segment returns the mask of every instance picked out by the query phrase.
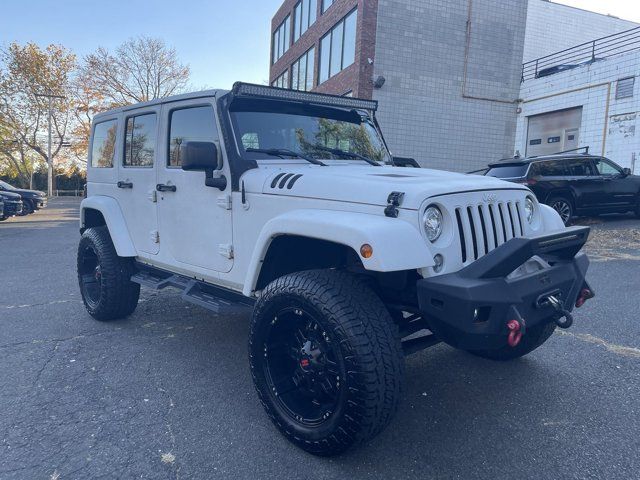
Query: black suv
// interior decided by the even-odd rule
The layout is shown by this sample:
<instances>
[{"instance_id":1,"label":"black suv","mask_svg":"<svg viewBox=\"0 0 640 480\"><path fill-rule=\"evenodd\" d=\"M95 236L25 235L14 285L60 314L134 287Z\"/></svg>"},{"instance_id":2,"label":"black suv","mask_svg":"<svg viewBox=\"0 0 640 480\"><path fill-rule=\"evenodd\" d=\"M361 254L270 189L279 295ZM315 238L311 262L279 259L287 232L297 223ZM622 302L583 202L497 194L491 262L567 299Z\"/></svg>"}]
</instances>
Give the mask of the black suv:
<instances>
[{"instance_id":1,"label":"black suv","mask_svg":"<svg viewBox=\"0 0 640 480\"><path fill-rule=\"evenodd\" d=\"M0 191L19 194L22 198L23 208L22 214L24 215L32 213L36 210L46 207L47 203L47 197L45 193L40 191L16 188L6 182L0 180Z\"/></svg>"},{"instance_id":2,"label":"black suv","mask_svg":"<svg viewBox=\"0 0 640 480\"><path fill-rule=\"evenodd\" d=\"M574 215L596 215L604 213L623 213L634 211L640 218L640 176L632 175L629 169L622 168L610 160L602 157L588 154L565 154L547 156L505 159L491 164L485 174L491 176L518 183L526 184L534 193L539 201L552 207L559 213L564 223L568 224Z\"/></svg>"}]
</instances>

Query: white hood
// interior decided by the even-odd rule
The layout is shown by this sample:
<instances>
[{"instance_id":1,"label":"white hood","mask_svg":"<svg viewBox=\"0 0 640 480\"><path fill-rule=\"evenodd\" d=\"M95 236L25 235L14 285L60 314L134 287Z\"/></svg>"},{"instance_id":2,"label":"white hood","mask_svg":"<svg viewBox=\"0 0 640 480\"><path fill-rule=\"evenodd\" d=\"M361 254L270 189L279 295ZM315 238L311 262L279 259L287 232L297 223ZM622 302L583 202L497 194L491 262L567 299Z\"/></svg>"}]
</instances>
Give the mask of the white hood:
<instances>
[{"instance_id":1,"label":"white hood","mask_svg":"<svg viewBox=\"0 0 640 480\"><path fill-rule=\"evenodd\" d=\"M454 173L440 170L393 167L388 166L378 167L367 165L333 164L329 166L302 165L298 163L283 164L278 161L277 165L263 165L244 174L243 179L247 191L255 193L335 200L340 201L385 206L390 193L396 191L405 193L401 208L418 209L424 200L438 195L483 190L527 190L524 186L500 180L493 177Z\"/></svg>"}]
</instances>

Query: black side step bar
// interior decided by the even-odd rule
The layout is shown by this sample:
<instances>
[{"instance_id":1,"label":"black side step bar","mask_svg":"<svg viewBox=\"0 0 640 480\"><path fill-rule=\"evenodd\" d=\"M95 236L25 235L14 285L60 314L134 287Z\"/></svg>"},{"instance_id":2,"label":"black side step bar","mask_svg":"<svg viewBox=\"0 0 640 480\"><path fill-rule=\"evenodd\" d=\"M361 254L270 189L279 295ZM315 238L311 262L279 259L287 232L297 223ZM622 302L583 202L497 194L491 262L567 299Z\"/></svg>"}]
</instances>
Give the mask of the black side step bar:
<instances>
[{"instance_id":1,"label":"black side step bar","mask_svg":"<svg viewBox=\"0 0 640 480\"><path fill-rule=\"evenodd\" d=\"M241 294L225 288L209 284L205 282L138 263L138 272L131 276L131 281L151 289L160 290L168 287L172 287L182 291L181 299L219 314L246 314L250 312L255 302L254 299L246 297Z\"/></svg>"}]
</instances>

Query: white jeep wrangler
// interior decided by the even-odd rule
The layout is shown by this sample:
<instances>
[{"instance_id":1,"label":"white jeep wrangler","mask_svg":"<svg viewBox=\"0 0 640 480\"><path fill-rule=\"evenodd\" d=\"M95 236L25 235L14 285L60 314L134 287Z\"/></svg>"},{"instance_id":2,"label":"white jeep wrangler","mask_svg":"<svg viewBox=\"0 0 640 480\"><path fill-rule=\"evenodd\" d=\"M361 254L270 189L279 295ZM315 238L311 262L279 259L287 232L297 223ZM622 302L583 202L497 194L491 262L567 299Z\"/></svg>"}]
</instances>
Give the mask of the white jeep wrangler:
<instances>
[{"instance_id":1,"label":"white jeep wrangler","mask_svg":"<svg viewBox=\"0 0 640 480\"><path fill-rule=\"evenodd\" d=\"M95 116L88 163L88 196L81 204L81 237L78 253L78 279L86 309L98 321L128 317L136 307L141 287L181 289L184 299L222 314L253 309L249 343L250 366L259 398L271 419L290 441L313 454L330 455L373 437L388 424L400 400L404 356L442 341L485 358L508 360L527 354L547 340L557 326L567 328L572 322L569 311L593 295L585 280L588 260L580 251L588 236L588 227L565 228L557 212L539 203L526 187L492 178L407 167L414 162L391 157L375 120L376 102L238 83L229 91L204 91L126 107Z\"/></svg>"}]
</instances>

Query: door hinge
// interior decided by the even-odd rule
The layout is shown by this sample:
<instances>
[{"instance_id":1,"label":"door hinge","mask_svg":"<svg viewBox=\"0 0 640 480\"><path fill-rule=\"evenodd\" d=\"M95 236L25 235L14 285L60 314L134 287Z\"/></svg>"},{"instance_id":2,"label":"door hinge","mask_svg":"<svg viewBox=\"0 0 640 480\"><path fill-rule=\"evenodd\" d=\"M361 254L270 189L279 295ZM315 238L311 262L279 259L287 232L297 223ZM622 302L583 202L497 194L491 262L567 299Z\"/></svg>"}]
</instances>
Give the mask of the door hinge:
<instances>
[{"instance_id":1,"label":"door hinge","mask_svg":"<svg viewBox=\"0 0 640 480\"><path fill-rule=\"evenodd\" d=\"M233 246L232 244L219 244L218 248L219 254L226 258L231 259L235 258L234 257Z\"/></svg>"},{"instance_id":2,"label":"door hinge","mask_svg":"<svg viewBox=\"0 0 640 480\"><path fill-rule=\"evenodd\" d=\"M156 244L160 242L160 236L158 231L156 230L154 230L150 232L151 234L151 238L153 243L157 243Z\"/></svg>"},{"instance_id":3,"label":"door hinge","mask_svg":"<svg viewBox=\"0 0 640 480\"><path fill-rule=\"evenodd\" d=\"M232 203L231 196L229 195L222 195L218 197L217 198L217 205L222 208L226 210L230 210L232 207Z\"/></svg>"},{"instance_id":4,"label":"door hinge","mask_svg":"<svg viewBox=\"0 0 640 480\"><path fill-rule=\"evenodd\" d=\"M156 203L157 201L157 194L156 190L153 190L148 192L148 198L152 203Z\"/></svg>"}]
</instances>

